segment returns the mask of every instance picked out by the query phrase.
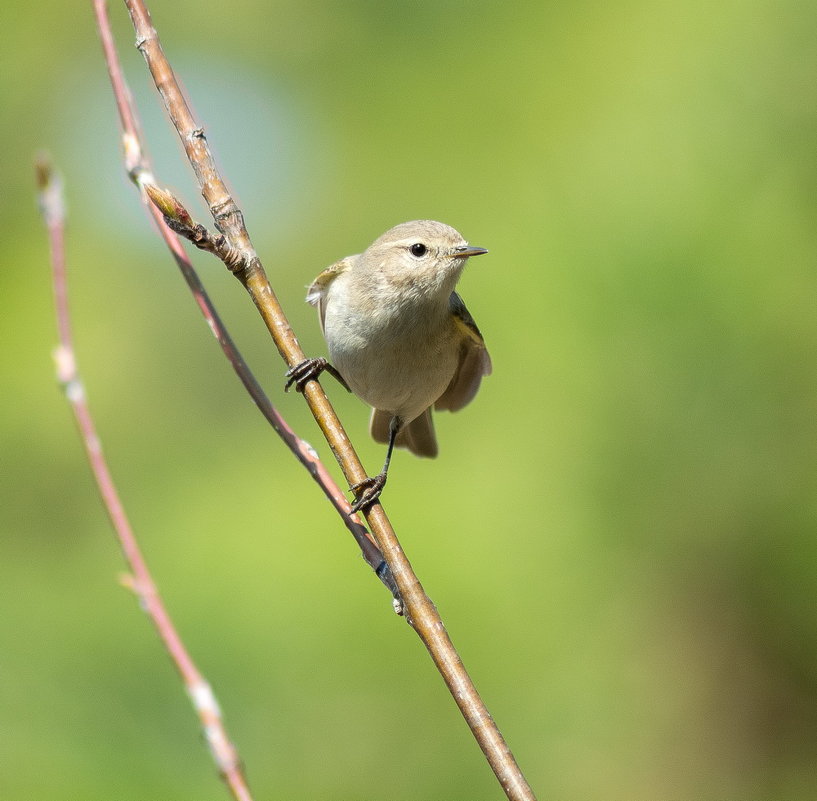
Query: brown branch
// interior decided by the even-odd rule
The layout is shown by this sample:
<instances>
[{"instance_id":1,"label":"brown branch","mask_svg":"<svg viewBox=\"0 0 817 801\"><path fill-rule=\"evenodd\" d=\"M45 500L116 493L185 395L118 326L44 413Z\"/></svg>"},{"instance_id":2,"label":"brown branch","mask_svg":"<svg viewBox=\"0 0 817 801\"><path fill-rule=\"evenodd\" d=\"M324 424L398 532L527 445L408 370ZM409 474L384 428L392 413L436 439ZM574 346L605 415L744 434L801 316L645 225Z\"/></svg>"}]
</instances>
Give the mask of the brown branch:
<instances>
[{"instance_id":1,"label":"brown branch","mask_svg":"<svg viewBox=\"0 0 817 801\"><path fill-rule=\"evenodd\" d=\"M136 45L143 55L171 120L177 131L219 232L225 236L227 246L238 256L227 263L248 291L263 318L282 357L291 369L306 358L272 289L245 227L242 215L221 177L209 150L203 130L195 121L161 47L143 0L125 0L136 34ZM377 502L366 511L366 518L397 585L407 620L423 641L509 799L530 801L534 795L463 665L430 598L426 595L404 552L381 505ZM317 381L311 381L304 388L304 396L351 486L364 480L367 475L328 399Z\"/></svg>"},{"instance_id":2,"label":"brown branch","mask_svg":"<svg viewBox=\"0 0 817 801\"><path fill-rule=\"evenodd\" d=\"M40 206L48 231L59 342L54 354L58 378L70 403L97 486L111 521L130 572L124 582L136 595L142 608L148 615L182 679L200 722L213 759L236 801L252 801L237 751L227 736L217 701L210 685L199 671L186 649L163 603L143 557L108 468L88 405L84 388L77 367L71 331L64 244L65 213L60 181L48 161L42 156L37 163L37 177L40 194Z\"/></svg>"},{"instance_id":3,"label":"brown branch","mask_svg":"<svg viewBox=\"0 0 817 801\"><path fill-rule=\"evenodd\" d=\"M274 406L247 365L216 311L193 266L173 232L181 232L197 246L226 260L232 257L223 236L212 237L203 226L194 223L185 209L172 195L156 187L150 163L144 152L138 117L120 65L110 27L105 0L94 0L94 8L103 49L120 120L126 169L137 187L153 201L147 204L161 234L195 299L204 318L238 377L262 414L324 492L360 547L363 557L396 599L396 586L379 550L366 529L356 515L352 515L349 502L311 446L295 434Z\"/></svg>"}]
</instances>

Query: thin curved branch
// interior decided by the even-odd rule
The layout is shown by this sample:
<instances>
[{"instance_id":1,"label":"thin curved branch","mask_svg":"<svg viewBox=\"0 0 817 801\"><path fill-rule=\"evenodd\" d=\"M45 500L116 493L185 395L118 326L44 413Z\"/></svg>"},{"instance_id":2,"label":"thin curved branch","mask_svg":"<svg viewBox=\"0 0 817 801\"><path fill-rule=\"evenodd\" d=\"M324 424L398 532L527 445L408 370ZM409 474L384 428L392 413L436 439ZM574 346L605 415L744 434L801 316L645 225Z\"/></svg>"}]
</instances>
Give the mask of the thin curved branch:
<instances>
[{"instance_id":1,"label":"thin curved branch","mask_svg":"<svg viewBox=\"0 0 817 801\"><path fill-rule=\"evenodd\" d=\"M335 509L358 544L364 559L393 595L397 594L396 586L377 546L357 516L351 514L351 507L345 496L311 446L295 434L267 396L246 363L216 311L193 266L174 232L166 223L164 214L169 208L159 209L154 201L146 203L162 237L170 251L211 331L219 343L223 352L259 410L320 487ZM142 136L134 103L121 69L111 31L105 0L94 0L94 8L106 63L119 114L126 171L143 194L155 191L155 181L149 161L142 145Z\"/></svg>"},{"instance_id":2,"label":"thin curved branch","mask_svg":"<svg viewBox=\"0 0 817 801\"><path fill-rule=\"evenodd\" d=\"M217 700L210 685L199 671L185 647L163 603L137 542L105 459L87 401L84 387L77 368L71 330L64 245L64 229L65 215L60 182L50 163L43 157L37 162L37 175L41 210L48 230L59 342L54 354L58 379L71 406L96 483L130 571L124 583L137 595L140 606L148 615L182 679L199 720L213 760L236 801L252 801L238 752L228 737Z\"/></svg>"},{"instance_id":3,"label":"thin curved branch","mask_svg":"<svg viewBox=\"0 0 817 801\"><path fill-rule=\"evenodd\" d=\"M177 131L217 227L234 255L224 262L246 288L259 311L283 359L290 368L302 362L305 356L269 282L260 260L253 247L241 213L220 175L208 147L203 129L197 124L162 50L158 36L143 0L125 0L136 34L136 45L143 55L172 122ZM535 797L510 750L477 691L447 633L435 606L424 591L401 546L382 506L378 503L367 509L366 518L397 585L407 620L423 641L507 796L514 801L532 801ZM311 411L335 455L350 486L363 481L367 475L344 429L319 383L311 380L302 392Z\"/></svg>"}]
</instances>

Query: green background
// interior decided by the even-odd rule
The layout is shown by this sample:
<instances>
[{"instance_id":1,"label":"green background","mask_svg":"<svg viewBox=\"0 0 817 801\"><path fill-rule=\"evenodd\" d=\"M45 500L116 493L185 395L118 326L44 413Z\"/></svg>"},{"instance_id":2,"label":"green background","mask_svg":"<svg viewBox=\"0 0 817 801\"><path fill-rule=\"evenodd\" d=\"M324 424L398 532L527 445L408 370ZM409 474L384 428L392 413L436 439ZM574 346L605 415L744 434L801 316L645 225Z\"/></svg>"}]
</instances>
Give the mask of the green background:
<instances>
[{"instance_id":1,"label":"green background","mask_svg":"<svg viewBox=\"0 0 817 801\"><path fill-rule=\"evenodd\" d=\"M814 603L817 548L817 5L804 2L567 3L157 2L153 19L243 209L256 246L307 353L325 353L313 310L303 303L304 287L327 263L359 250L396 222L426 216L450 223L491 254L470 264L459 287L488 342L495 370L469 409L437 418L442 455L432 462L398 452L384 501L408 553L529 780L541 799L788 799L817 797L817 608ZM56 340L45 237L34 201L32 158L48 148L64 173L70 216L68 251L77 354L111 468L167 604L198 663L214 686L258 799L489 799L502 795L422 647L363 563L331 509L263 421L234 378L122 173L116 116L89 5L47 1L26 8L2 7L0 204L5 238L0 276L0 559L0 796L9 799L225 799L177 677L135 599L116 582L124 566L92 483L48 354ZM280 392L284 369L246 294L215 259L197 253L194 260L247 358L292 425L332 461L301 399ZM123 6L110 11L159 177L208 220L151 86ZM378 469L384 452L367 438L367 411L357 399L324 382L367 467Z\"/></svg>"}]
</instances>

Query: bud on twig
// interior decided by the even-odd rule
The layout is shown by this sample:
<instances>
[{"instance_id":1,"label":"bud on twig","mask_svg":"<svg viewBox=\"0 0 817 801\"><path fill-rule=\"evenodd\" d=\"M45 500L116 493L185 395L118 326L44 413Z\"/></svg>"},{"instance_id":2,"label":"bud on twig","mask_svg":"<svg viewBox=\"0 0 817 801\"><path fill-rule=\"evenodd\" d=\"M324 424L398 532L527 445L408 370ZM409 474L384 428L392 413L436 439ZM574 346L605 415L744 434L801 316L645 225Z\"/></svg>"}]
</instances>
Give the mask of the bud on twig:
<instances>
[{"instance_id":1,"label":"bud on twig","mask_svg":"<svg viewBox=\"0 0 817 801\"><path fill-rule=\"evenodd\" d=\"M194 221L182 203L169 191L161 189L154 184L145 184L144 188L150 199L161 212L174 230L179 228L191 230L195 227Z\"/></svg>"}]
</instances>

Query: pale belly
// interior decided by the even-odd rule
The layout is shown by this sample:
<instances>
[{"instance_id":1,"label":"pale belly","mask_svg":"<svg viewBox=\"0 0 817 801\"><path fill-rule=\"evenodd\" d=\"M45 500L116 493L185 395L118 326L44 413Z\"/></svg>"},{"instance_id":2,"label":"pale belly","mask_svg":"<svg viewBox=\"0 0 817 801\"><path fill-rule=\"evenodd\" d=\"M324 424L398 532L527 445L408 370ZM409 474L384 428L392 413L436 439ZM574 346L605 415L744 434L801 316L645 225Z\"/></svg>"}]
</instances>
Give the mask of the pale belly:
<instances>
[{"instance_id":1,"label":"pale belly","mask_svg":"<svg viewBox=\"0 0 817 801\"><path fill-rule=\"evenodd\" d=\"M325 329L331 362L340 372L356 395L373 407L396 416L405 422L413 420L441 396L454 376L458 360L458 334L452 319L446 316L432 325L376 325L369 319L365 325L360 324L360 317L332 315L328 308Z\"/></svg>"}]
</instances>

